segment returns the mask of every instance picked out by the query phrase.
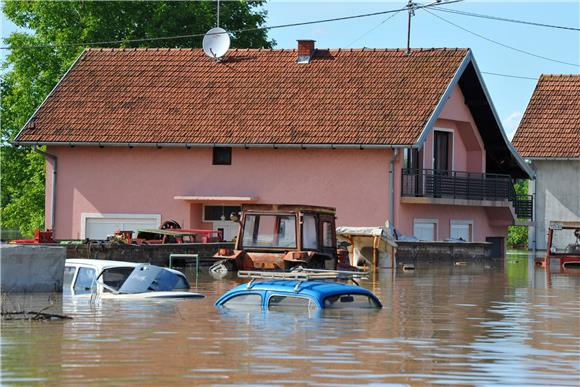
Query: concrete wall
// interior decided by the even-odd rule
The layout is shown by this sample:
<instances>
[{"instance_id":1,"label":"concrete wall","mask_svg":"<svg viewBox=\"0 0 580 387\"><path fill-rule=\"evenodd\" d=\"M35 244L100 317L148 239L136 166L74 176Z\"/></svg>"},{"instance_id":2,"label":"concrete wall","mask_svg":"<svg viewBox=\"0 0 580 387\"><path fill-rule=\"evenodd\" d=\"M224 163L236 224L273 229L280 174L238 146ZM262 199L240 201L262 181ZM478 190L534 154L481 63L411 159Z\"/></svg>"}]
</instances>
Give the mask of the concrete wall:
<instances>
[{"instance_id":1,"label":"concrete wall","mask_svg":"<svg viewBox=\"0 0 580 387\"><path fill-rule=\"evenodd\" d=\"M397 253L397 263L399 266L407 264L413 264L418 265L438 263L453 264L459 265L484 261L490 262L495 258L502 258L500 257L492 257L491 243L458 243L436 242L397 241L398 246Z\"/></svg>"},{"instance_id":2,"label":"concrete wall","mask_svg":"<svg viewBox=\"0 0 580 387\"><path fill-rule=\"evenodd\" d=\"M536 227L529 227L529 248L533 249L533 241L536 240L536 249L545 251L546 247L548 225L550 221L580 221L580 160L559 161L555 160L534 160L532 164L536 172L536 180L530 182L529 192L536 194L535 208L536 222Z\"/></svg>"},{"instance_id":3,"label":"concrete wall","mask_svg":"<svg viewBox=\"0 0 580 387\"><path fill-rule=\"evenodd\" d=\"M1 290L8 293L33 292L62 292L62 288L66 251L65 247L57 246L19 245L6 245L4 244L0 246L0 256Z\"/></svg>"},{"instance_id":4,"label":"concrete wall","mask_svg":"<svg viewBox=\"0 0 580 387\"><path fill-rule=\"evenodd\" d=\"M148 263L160 266L168 266L170 254L199 254L199 264L202 266L209 266L217 261L212 256L217 253L220 247L234 248L234 244L225 242L221 243L195 244L176 244L154 245L136 245L114 244L106 242L96 242L94 241L87 244L73 245L67 245L67 258L80 258L124 261L144 263ZM190 257L186 258L177 258L182 262L188 264L195 264L195 258ZM179 262L173 264L178 266Z\"/></svg>"}]
</instances>

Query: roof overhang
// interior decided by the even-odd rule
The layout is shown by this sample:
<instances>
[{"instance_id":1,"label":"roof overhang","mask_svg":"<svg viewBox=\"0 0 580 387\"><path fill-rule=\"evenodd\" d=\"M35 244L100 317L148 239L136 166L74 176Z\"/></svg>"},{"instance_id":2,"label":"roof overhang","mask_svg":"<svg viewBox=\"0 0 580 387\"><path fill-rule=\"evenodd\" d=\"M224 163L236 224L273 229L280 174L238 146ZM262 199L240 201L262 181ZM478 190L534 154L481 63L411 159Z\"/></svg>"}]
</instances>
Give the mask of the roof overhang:
<instances>
[{"instance_id":1,"label":"roof overhang","mask_svg":"<svg viewBox=\"0 0 580 387\"><path fill-rule=\"evenodd\" d=\"M408 148L412 145L404 144L370 144L360 143L348 144L326 143L303 144L297 143L293 144L283 143L192 143L161 143L163 142L147 143L117 142L42 142L14 141L11 145L18 146L61 146L70 147L83 146L114 147L119 147L132 148L136 147L175 148L196 148L221 147L246 148L298 148L305 149L309 148L344 149L385 149Z\"/></svg>"},{"instance_id":2,"label":"roof overhang","mask_svg":"<svg viewBox=\"0 0 580 387\"><path fill-rule=\"evenodd\" d=\"M531 178L535 176L533 169L528 165L508 139L491 99L471 50L469 50L456 72L425 126L414 147L419 148L423 145L434 126L455 87L459 86L465 98L465 102L469 109L476 123L485 146L486 152L486 172L508 174L516 178Z\"/></svg>"},{"instance_id":3,"label":"roof overhang","mask_svg":"<svg viewBox=\"0 0 580 387\"><path fill-rule=\"evenodd\" d=\"M182 200L190 203L209 204L231 204L252 203L256 203L258 199L257 197L243 196L204 196L185 195L181 196L175 196L174 199L178 200Z\"/></svg>"},{"instance_id":4,"label":"roof overhang","mask_svg":"<svg viewBox=\"0 0 580 387\"><path fill-rule=\"evenodd\" d=\"M525 157L525 159L532 161L580 161L580 157Z\"/></svg>"},{"instance_id":5,"label":"roof overhang","mask_svg":"<svg viewBox=\"0 0 580 387\"><path fill-rule=\"evenodd\" d=\"M440 115L446 103L459 81L465 69L472 59L471 49L467 53L460 64L442 96L441 97L423 129L419 137L413 147L418 148L422 147Z\"/></svg>"}]
</instances>

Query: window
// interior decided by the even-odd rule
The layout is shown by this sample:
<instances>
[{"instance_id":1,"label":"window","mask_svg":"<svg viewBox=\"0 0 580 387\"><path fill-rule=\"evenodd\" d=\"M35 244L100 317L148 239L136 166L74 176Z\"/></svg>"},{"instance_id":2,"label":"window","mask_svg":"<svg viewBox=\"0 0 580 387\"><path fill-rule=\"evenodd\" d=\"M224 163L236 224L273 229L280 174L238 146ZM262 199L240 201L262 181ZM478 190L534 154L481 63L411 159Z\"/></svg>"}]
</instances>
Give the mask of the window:
<instances>
[{"instance_id":1,"label":"window","mask_svg":"<svg viewBox=\"0 0 580 387\"><path fill-rule=\"evenodd\" d=\"M204 208L203 221L207 222L224 220L229 221L232 213L238 214L241 210L240 206L213 205L212 205L205 205Z\"/></svg>"},{"instance_id":2,"label":"window","mask_svg":"<svg viewBox=\"0 0 580 387\"><path fill-rule=\"evenodd\" d=\"M323 227L322 233L323 235L322 239L323 241L323 247L334 247L333 244L332 224L329 222L324 222L322 223Z\"/></svg>"},{"instance_id":3,"label":"window","mask_svg":"<svg viewBox=\"0 0 580 387\"><path fill-rule=\"evenodd\" d=\"M296 309L314 309L316 308L315 304L311 302L308 298L303 297L291 296L278 295L274 295L269 298L268 303L268 309L271 310Z\"/></svg>"},{"instance_id":4,"label":"window","mask_svg":"<svg viewBox=\"0 0 580 387\"><path fill-rule=\"evenodd\" d=\"M473 221L455 220L451 220L450 229L450 239L455 240L462 240L470 243L473 239Z\"/></svg>"},{"instance_id":5,"label":"window","mask_svg":"<svg viewBox=\"0 0 580 387\"><path fill-rule=\"evenodd\" d=\"M376 308L379 306L374 299L367 295L361 294L341 294L343 295L330 296L325 298L324 302L325 308L330 308L334 309L341 308Z\"/></svg>"},{"instance_id":6,"label":"window","mask_svg":"<svg viewBox=\"0 0 580 387\"><path fill-rule=\"evenodd\" d=\"M74 278L74 275L76 271L77 267L73 266L65 266L63 280L63 287L68 288L72 285L72 282Z\"/></svg>"},{"instance_id":7,"label":"window","mask_svg":"<svg viewBox=\"0 0 580 387\"><path fill-rule=\"evenodd\" d=\"M101 276L102 282L106 285L118 291L128 277L133 271L135 267L117 267L104 270Z\"/></svg>"},{"instance_id":8,"label":"window","mask_svg":"<svg viewBox=\"0 0 580 387\"><path fill-rule=\"evenodd\" d=\"M318 243L317 220L315 216L310 214L303 215L302 245L303 243L302 249L318 249Z\"/></svg>"},{"instance_id":9,"label":"window","mask_svg":"<svg viewBox=\"0 0 580 387\"><path fill-rule=\"evenodd\" d=\"M296 225L295 216L291 215L246 215L245 220L243 236L243 247L272 248L296 248Z\"/></svg>"},{"instance_id":10,"label":"window","mask_svg":"<svg viewBox=\"0 0 580 387\"><path fill-rule=\"evenodd\" d=\"M415 237L419 240L429 241L433 241L437 239L437 220L431 219L415 219L414 222L413 233Z\"/></svg>"},{"instance_id":11,"label":"window","mask_svg":"<svg viewBox=\"0 0 580 387\"><path fill-rule=\"evenodd\" d=\"M413 148L405 148L403 154L404 155L403 168L410 171L412 170L414 171L420 168L422 156L421 152L417 149Z\"/></svg>"},{"instance_id":12,"label":"window","mask_svg":"<svg viewBox=\"0 0 580 387\"><path fill-rule=\"evenodd\" d=\"M96 273L95 269L81 267L78 271L77 277L75 282L74 289L75 294L83 294L92 293L96 288L96 283L95 279Z\"/></svg>"},{"instance_id":13,"label":"window","mask_svg":"<svg viewBox=\"0 0 580 387\"><path fill-rule=\"evenodd\" d=\"M232 148L230 147L214 147L213 150L213 165L231 165L232 155Z\"/></svg>"},{"instance_id":14,"label":"window","mask_svg":"<svg viewBox=\"0 0 580 387\"><path fill-rule=\"evenodd\" d=\"M453 169L453 130L439 128L434 131L433 146L433 169L439 171L448 171Z\"/></svg>"},{"instance_id":15,"label":"window","mask_svg":"<svg viewBox=\"0 0 580 387\"><path fill-rule=\"evenodd\" d=\"M261 309L262 299L261 295L254 293L245 294L239 295L229 299L223 305L224 307L232 309Z\"/></svg>"}]
</instances>

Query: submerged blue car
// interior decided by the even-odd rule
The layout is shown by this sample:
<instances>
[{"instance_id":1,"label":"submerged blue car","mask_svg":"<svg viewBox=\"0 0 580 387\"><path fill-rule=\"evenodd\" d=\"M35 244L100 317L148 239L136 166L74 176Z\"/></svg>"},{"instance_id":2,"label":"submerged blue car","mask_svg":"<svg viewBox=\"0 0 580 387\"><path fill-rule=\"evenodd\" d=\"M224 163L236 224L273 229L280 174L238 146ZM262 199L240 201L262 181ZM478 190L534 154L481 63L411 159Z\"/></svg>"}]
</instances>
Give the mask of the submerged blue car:
<instances>
[{"instance_id":1,"label":"submerged blue car","mask_svg":"<svg viewBox=\"0 0 580 387\"><path fill-rule=\"evenodd\" d=\"M222 308L239 309L284 310L301 308L311 310L316 309L339 308L382 308L381 302L371 291L359 286L336 282L330 282L316 279L311 280L306 277L302 279L280 279L265 281L253 281L238 286L228 291L216 301L215 305ZM252 278L250 275L245 277Z\"/></svg>"}]
</instances>

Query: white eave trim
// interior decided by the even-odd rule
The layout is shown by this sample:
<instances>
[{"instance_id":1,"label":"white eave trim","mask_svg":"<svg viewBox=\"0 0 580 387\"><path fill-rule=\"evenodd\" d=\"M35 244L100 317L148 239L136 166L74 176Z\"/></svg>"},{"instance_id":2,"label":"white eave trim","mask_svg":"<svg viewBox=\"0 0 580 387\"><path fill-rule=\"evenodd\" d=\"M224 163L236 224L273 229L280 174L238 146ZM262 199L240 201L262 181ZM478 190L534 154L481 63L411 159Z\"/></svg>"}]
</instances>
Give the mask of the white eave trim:
<instances>
[{"instance_id":1,"label":"white eave trim","mask_svg":"<svg viewBox=\"0 0 580 387\"><path fill-rule=\"evenodd\" d=\"M217 203L221 204L226 203L256 203L258 199L256 197L246 196L205 196L183 195L181 196L175 196L174 199L179 200L198 203Z\"/></svg>"},{"instance_id":2,"label":"white eave trim","mask_svg":"<svg viewBox=\"0 0 580 387\"><path fill-rule=\"evenodd\" d=\"M446 103L457 84L467 66L473 59L470 48L461 62L454 75L432 113L413 147L414 148L418 148L422 147L432 129L435 125L435 123L439 117Z\"/></svg>"},{"instance_id":3,"label":"white eave trim","mask_svg":"<svg viewBox=\"0 0 580 387\"><path fill-rule=\"evenodd\" d=\"M74 68L84 55L87 50L85 48L80 54L71 65L46 97L34 112L29 118L24 125L20 130L16 136L15 139L19 137L22 133L28 126L30 122L34 119L39 110L44 106L46 102L56 91L59 87L62 82L67 76L70 71ZM16 141L12 143L16 145L25 144ZM38 143L32 143L29 145L45 145Z\"/></svg>"},{"instance_id":4,"label":"white eave trim","mask_svg":"<svg viewBox=\"0 0 580 387\"><path fill-rule=\"evenodd\" d=\"M31 141L16 141L12 143L17 146L31 146L35 145L40 146L44 145L51 146L67 146L71 147L78 146L119 147L133 147L180 148L205 148L222 147L245 148L303 148L301 149L312 148L343 149L385 149L408 148L412 146L411 144L397 144L393 145L387 144L304 144L297 143L289 144L270 143L256 144L223 143L161 143L163 142L151 143L117 142L61 142Z\"/></svg>"},{"instance_id":5,"label":"white eave trim","mask_svg":"<svg viewBox=\"0 0 580 387\"><path fill-rule=\"evenodd\" d=\"M462 61L456 72L429 119L417 141L412 148L419 148L423 145L434 126L449 97L454 89L457 85L464 71L469 63L473 64L477 78L481 86L487 101L490 107L495 120L500 130L502 137L510 152L514 157L516 161L525 173L526 172L532 179L535 175L535 173L519 154L515 148L507 138L505 131L502 125L484 82L479 69L470 48Z\"/></svg>"},{"instance_id":6,"label":"white eave trim","mask_svg":"<svg viewBox=\"0 0 580 387\"><path fill-rule=\"evenodd\" d=\"M472 58L472 63L474 67L476 75L481 85L482 89L492 111L495 120L500 130L502 137L510 152L514 157L517 162L523 170L527 173L530 178L535 178L535 172L525 161L517 151L513 145L508 139L505 133L503 126L492 101L489 93L481 75L481 73L474 58Z\"/></svg>"},{"instance_id":7,"label":"white eave trim","mask_svg":"<svg viewBox=\"0 0 580 387\"><path fill-rule=\"evenodd\" d=\"M580 157L526 157L525 159L527 160L534 161L580 161Z\"/></svg>"}]
</instances>

